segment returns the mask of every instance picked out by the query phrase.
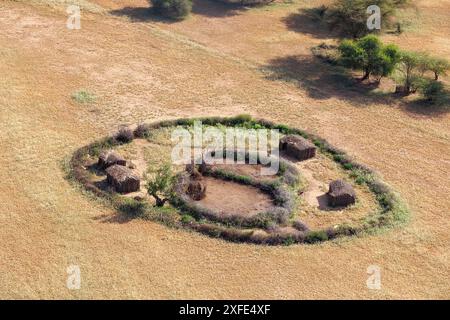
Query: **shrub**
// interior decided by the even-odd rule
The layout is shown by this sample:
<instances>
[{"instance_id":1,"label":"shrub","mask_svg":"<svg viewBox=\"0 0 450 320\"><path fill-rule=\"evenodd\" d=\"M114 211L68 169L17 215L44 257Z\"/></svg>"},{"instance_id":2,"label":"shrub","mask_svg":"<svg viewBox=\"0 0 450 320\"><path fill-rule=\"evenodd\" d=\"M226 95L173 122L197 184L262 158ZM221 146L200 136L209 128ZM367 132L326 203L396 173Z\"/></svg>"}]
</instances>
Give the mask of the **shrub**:
<instances>
[{"instance_id":1,"label":"shrub","mask_svg":"<svg viewBox=\"0 0 450 320\"><path fill-rule=\"evenodd\" d=\"M337 237L338 236L338 232L337 232L336 228L332 227L330 227L325 230L325 231L327 235L327 239L333 239Z\"/></svg>"},{"instance_id":2,"label":"shrub","mask_svg":"<svg viewBox=\"0 0 450 320\"><path fill-rule=\"evenodd\" d=\"M309 231L309 227L306 224L299 220L295 220L292 224L293 227L298 230L304 232Z\"/></svg>"},{"instance_id":3,"label":"shrub","mask_svg":"<svg viewBox=\"0 0 450 320\"><path fill-rule=\"evenodd\" d=\"M72 99L79 103L83 103L81 104L87 103L91 103L95 101L95 96L87 91L85 90L81 90L72 94Z\"/></svg>"},{"instance_id":4,"label":"shrub","mask_svg":"<svg viewBox=\"0 0 450 320\"><path fill-rule=\"evenodd\" d=\"M420 89L426 100L432 103L438 103L445 100L448 96L444 86L442 82L433 80L427 80L425 81L424 81Z\"/></svg>"},{"instance_id":5,"label":"shrub","mask_svg":"<svg viewBox=\"0 0 450 320\"><path fill-rule=\"evenodd\" d=\"M351 163L345 163L342 165L345 170L352 170L353 168L353 164Z\"/></svg>"},{"instance_id":6,"label":"shrub","mask_svg":"<svg viewBox=\"0 0 450 320\"><path fill-rule=\"evenodd\" d=\"M234 228L227 228L213 224L205 223L203 224L198 224L194 227L197 231L208 235L216 238L221 237L227 240L235 242L244 242L249 241L254 231L249 230Z\"/></svg>"},{"instance_id":7,"label":"shrub","mask_svg":"<svg viewBox=\"0 0 450 320\"><path fill-rule=\"evenodd\" d=\"M315 243L324 241L328 240L328 236L326 231L321 230L319 231L311 231L307 233L305 238L305 242L310 243Z\"/></svg>"},{"instance_id":8,"label":"shrub","mask_svg":"<svg viewBox=\"0 0 450 320\"><path fill-rule=\"evenodd\" d=\"M355 168L355 166L353 166L353 168L350 174L349 173L350 177L354 178L356 183L360 185L368 183L374 180L373 175L366 170L358 169L360 168Z\"/></svg>"},{"instance_id":9,"label":"shrub","mask_svg":"<svg viewBox=\"0 0 450 320\"><path fill-rule=\"evenodd\" d=\"M195 220L192 216L185 214L181 216L181 222L184 224L190 224L194 222Z\"/></svg>"},{"instance_id":10,"label":"shrub","mask_svg":"<svg viewBox=\"0 0 450 320\"><path fill-rule=\"evenodd\" d=\"M125 126L121 126L115 136L115 139L120 142L123 143L127 143L132 141L134 137L133 131L129 128Z\"/></svg>"},{"instance_id":11,"label":"shrub","mask_svg":"<svg viewBox=\"0 0 450 320\"><path fill-rule=\"evenodd\" d=\"M381 41L375 35L369 35L355 41L351 40L344 40L340 45L338 49L341 55L339 62L346 67L357 70L363 70L363 76L360 80L366 80L372 75L377 76L378 81L384 76L390 75L393 72L396 65L400 59L400 53L398 48L394 45L383 45Z\"/></svg>"},{"instance_id":12,"label":"shrub","mask_svg":"<svg viewBox=\"0 0 450 320\"><path fill-rule=\"evenodd\" d=\"M339 162L340 163L343 158L343 155L341 154L333 154L333 156L332 156L334 161L337 162Z\"/></svg>"},{"instance_id":13,"label":"shrub","mask_svg":"<svg viewBox=\"0 0 450 320\"><path fill-rule=\"evenodd\" d=\"M229 125L238 124L239 124L247 122L251 122L252 120L252 119L251 115L247 114L241 114L231 118L230 119L228 122L231 124Z\"/></svg>"},{"instance_id":14,"label":"shrub","mask_svg":"<svg viewBox=\"0 0 450 320\"><path fill-rule=\"evenodd\" d=\"M280 124L275 126L274 125L274 129L278 129L281 133L285 134L289 134L291 130L290 129L287 125Z\"/></svg>"},{"instance_id":15,"label":"shrub","mask_svg":"<svg viewBox=\"0 0 450 320\"><path fill-rule=\"evenodd\" d=\"M296 186L300 181L298 174L293 173L290 171L288 171L283 174L283 182L290 186Z\"/></svg>"},{"instance_id":16,"label":"shrub","mask_svg":"<svg viewBox=\"0 0 450 320\"><path fill-rule=\"evenodd\" d=\"M136 128L133 133L136 138L146 138L149 136L150 132L150 126L149 124L141 123Z\"/></svg>"},{"instance_id":17,"label":"shrub","mask_svg":"<svg viewBox=\"0 0 450 320\"><path fill-rule=\"evenodd\" d=\"M192 6L192 0L151 0L152 5L155 12L167 18L179 20L185 18L191 12Z\"/></svg>"},{"instance_id":18,"label":"shrub","mask_svg":"<svg viewBox=\"0 0 450 320\"><path fill-rule=\"evenodd\" d=\"M369 186L372 192L376 194L386 194L390 192L390 190L388 186L384 183L379 181L373 181Z\"/></svg>"},{"instance_id":19,"label":"shrub","mask_svg":"<svg viewBox=\"0 0 450 320\"><path fill-rule=\"evenodd\" d=\"M263 244L267 243L267 241L269 237L270 236L266 233L254 231L253 232L249 238L249 242L257 244Z\"/></svg>"},{"instance_id":20,"label":"shrub","mask_svg":"<svg viewBox=\"0 0 450 320\"><path fill-rule=\"evenodd\" d=\"M269 214L271 213L263 212L264 213L259 213L255 216L250 219L247 219L240 224L248 227L252 227L265 229L269 228L272 224L275 225L274 221L273 223L273 217Z\"/></svg>"},{"instance_id":21,"label":"shrub","mask_svg":"<svg viewBox=\"0 0 450 320\"><path fill-rule=\"evenodd\" d=\"M292 212L294 209L295 205L295 201L294 196L292 192L286 188L281 186L276 188L272 190L272 195L274 199L274 204L278 206L280 206L287 210L288 212Z\"/></svg>"},{"instance_id":22,"label":"shrub","mask_svg":"<svg viewBox=\"0 0 450 320\"><path fill-rule=\"evenodd\" d=\"M280 207L275 207L268 213L272 221L276 221L277 223L282 225L286 224L288 220L290 215L290 211L288 209Z\"/></svg>"},{"instance_id":23,"label":"shrub","mask_svg":"<svg viewBox=\"0 0 450 320\"><path fill-rule=\"evenodd\" d=\"M152 196L156 201L156 207L162 207L169 200L174 196L173 187L175 180L175 176L173 175L170 163L166 163L159 168L149 173L153 175L153 179L147 181L147 188L148 194Z\"/></svg>"},{"instance_id":24,"label":"shrub","mask_svg":"<svg viewBox=\"0 0 450 320\"><path fill-rule=\"evenodd\" d=\"M356 235L357 231L354 227L344 224L332 227L327 228L325 231L327 235L327 239L330 240L336 238L340 236L351 236Z\"/></svg>"}]
</instances>

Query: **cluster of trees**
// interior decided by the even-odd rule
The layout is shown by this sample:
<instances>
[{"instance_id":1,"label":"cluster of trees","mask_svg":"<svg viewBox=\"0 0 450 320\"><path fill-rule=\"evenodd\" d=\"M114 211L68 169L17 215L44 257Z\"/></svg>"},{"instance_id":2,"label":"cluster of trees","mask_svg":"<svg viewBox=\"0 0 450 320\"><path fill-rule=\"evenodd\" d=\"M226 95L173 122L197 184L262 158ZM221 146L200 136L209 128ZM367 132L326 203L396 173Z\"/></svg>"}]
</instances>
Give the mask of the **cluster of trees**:
<instances>
[{"instance_id":1,"label":"cluster of trees","mask_svg":"<svg viewBox=\"0 0 450 320\"><path fill-rule=\"evenodd\" d=\"M313 10L314 15L322 20L333 30L353 40L343 40L337 50L324 45L314 48L313 52L319 57L333 64L337 63L353 70L358 70L362 72L361 81L373 77L379 82L382 77L393 76L397 84L395 92L407 95L420 91L429 102L438 102L446 98L448 94L444 85L440 80L440 76L450 70L450 64L447 60L424 53L400 50L397 46L392 44L386 45L382 43L378 37L368 33L374 32L367 27L368 15L368 7L375 5L380 8L381 28L385 29L397 24L397 31L401 32L399 23L395 21L396 10L409 4L410 0L336 0L332 5L319 7Z\"/></svg>"},{"instance_id":2,"label":"cluster of trees","mask_svg":"<svg viewBox=\"0 0 450 320\"><path fill-rule=\"evenodd\" d=\"M395 45L384 45L376 35L368 35L356 40L343 40L338 48L340 55L339 61L344 66L356 70L361 70L363 73L361 80L365 80L372 76L378 81L383 77L391 75L395 72L395 77L398 83L396 92L408 95L420 90L428 100L435 101L445 95L445 89L443 84L439 79L440 75L445 75L450 68L450 63L444 59L431 56L427 54L401 50ZM431 73L432 77L428 77Z\"/></svg>"}]
</instances>

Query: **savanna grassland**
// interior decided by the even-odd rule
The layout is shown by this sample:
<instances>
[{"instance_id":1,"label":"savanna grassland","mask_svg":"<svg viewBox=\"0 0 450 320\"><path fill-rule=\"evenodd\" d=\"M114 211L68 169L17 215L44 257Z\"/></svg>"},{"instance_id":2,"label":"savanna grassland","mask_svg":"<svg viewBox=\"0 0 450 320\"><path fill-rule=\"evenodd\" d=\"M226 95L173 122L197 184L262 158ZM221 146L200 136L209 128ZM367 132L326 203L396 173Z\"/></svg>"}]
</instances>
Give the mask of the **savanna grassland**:
<instances>
[{"instance_id":1,"label":"savanna grassland","mask_svg":"<svg viewBox=\"0 0 450 320\"><path fill-rule=\"evenodd\" d=\"M234 10L208 0L195 0L192 15L184 21L170 23L148 15L148 1L76 0L1 0L0 5L0 121L2 132L0 140L0 298L180 298L303 299L326 298L441 298L450 299L450 218L450 112L441 108L426 108L382 94L351 88L311 54L310 48L324 41L335 41L325 29L318 28L298 9L316 6L329 1L308 1L276 2L266 7ZM138 219L125 221L116 219L114 210L86 195L66 178L65 164L75 150L116 130L118 125L183 117L214 115L229 116L244 113L299 127L324 137L359 161L375 169L408 202L412 217L407 225L372 235L313 245L299 245L274 247L232 243ZM406 49L423 50L450 59L450 0L420 1L400 15L408 22L402 35L383 34L382 39ZM76 3L82 7L82 26L80 30L66 29L66 5ZM382 290L369 290L365 284L369 265L379 265L382 273ZM68 265L80 265L82 283L81 290L68 290L66 286ZM89 99L77 98L80 91L89 93Z\"/></svg>"}]
</instances>

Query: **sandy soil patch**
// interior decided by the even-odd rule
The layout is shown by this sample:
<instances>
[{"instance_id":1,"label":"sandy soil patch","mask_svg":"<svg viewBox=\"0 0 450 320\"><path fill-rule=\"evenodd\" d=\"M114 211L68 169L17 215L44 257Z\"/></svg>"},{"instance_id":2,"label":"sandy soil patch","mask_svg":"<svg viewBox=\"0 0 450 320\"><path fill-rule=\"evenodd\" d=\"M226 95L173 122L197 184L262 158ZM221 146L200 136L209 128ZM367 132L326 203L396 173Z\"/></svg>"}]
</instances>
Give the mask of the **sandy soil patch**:
<instances>
[{"instance_id":1,"label":"sandy soil patch","mask_svg":"<svg viewBox=\"0 0 450 320\"><path fill-rule=\"evenodd\" d=\"M270 196L256 188L240 184L234 182L226 181L210 177L204 177L207 186L206 193L206 197L197 202L204 207L212 210L225 217L231 215L240 215L244 217L251 217L257 214L265 211L273 206L272 200Z\"/></svg>"},{"instance_id":2,"label":"sandy soil patch","mask_svg":"<svg viewBox=\"0 0 450 320\"><path fill-rule=\"evenodd\" d=\"M378 209L374 195L369 191L367 187L358 185L348 177L348 173L341 169L337 164L327 157L319 153L315 158L295 163L306 183L304 191L300 196L300 203L298 213L299 218L312 228L329 227L337 224L346 223L360 223L371 213ZM326 193L330 182L337 179L344 179L350 182L355 190L357 198L356 204L350 206L345 208L340 207L334 208L328 206L328 201Z\"/></svg>"}]
</instances>

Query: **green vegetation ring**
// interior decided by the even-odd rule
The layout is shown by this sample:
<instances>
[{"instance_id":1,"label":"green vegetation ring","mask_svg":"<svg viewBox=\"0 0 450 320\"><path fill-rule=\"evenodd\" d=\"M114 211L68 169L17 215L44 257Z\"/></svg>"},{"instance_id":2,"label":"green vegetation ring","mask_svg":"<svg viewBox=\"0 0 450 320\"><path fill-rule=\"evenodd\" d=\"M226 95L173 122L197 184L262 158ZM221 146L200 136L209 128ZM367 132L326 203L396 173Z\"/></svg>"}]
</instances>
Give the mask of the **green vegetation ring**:
<instances>
[{"instance_id":1,"label":"green vegetation ring","mask_svg":"<svg viewBox=\"0 0 450 320\"><path fill-rule=\"evenodd\" d=\"M262 235L253 229L236 228L227 224L206 220L201 217L197 219L188 208L183 208L183 203L177 203L176 198L171 202L173 207L155 208L147 202L121 196L115 193L107 192L91 181L86 165L86 159L90 157L96 157L104 150L131 142L118 139L113 135L94 142L77 150L69 161L67 170L69 179L78 183L91 194L106 200L121 214L129 218L137 217L159 222L171 227L189 229L211 236L235 242L242 242L273 245L285 245L297 243L313 243L335 239L341 237L369 234L382 229L391 228L406 222L409 217L409 210L398 194L382 181L375 172L365 166L354 161L342 151L330 145L326 140L302 130L262 119L255 120L246 115L233 117L216 117L177 119L141 125L134 131L134 137L147 137L153 130L176 126L191 126L196 121L200 121L206 125L242 126L250 128L258 128L277 129L283 134L294 134L299 135L313 142L320 152L341 166L358 185L366 185L374 195L379 207L377 211L367 216L361 226L354 226L343 224L321 230L306 230L300 235L295 236L290 233L273 233Z\"/></svg>"}]
</instances>

